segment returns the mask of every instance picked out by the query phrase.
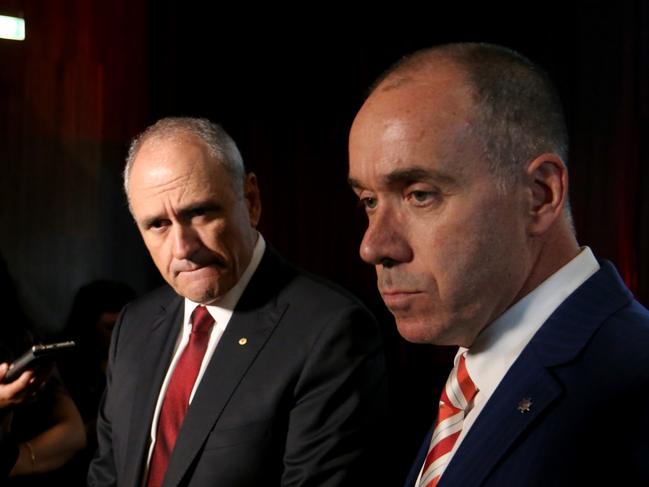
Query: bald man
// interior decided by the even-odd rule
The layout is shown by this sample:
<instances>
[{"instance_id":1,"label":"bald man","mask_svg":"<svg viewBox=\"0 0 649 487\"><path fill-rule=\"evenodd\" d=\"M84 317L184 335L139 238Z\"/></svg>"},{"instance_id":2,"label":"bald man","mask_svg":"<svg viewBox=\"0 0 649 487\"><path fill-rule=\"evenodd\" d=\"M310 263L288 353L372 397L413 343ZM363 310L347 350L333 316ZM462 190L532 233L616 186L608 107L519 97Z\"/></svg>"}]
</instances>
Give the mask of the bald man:
<instances>
[{"instance_id":1,"label":"bald man","mask_svg":"<svg viewBox=\"0 0 649 487\"><path fill-rule=\"evenodd\" d=\"M360 247L361 257L376 268L378 288L402 336L412 342L459 346L455 364L442 394L437 418L424 440L405 486L506 486L649 485L649 312L634 300L611 263L598 260L590 249L577 244L568 203L567 135L559 99L547 76L526 58L504 47L480 44L451 44L420 51L399 62L380 78L354 120L349 139L349 182L367 212L368 226Z\"/></svg>"}]
</instances>

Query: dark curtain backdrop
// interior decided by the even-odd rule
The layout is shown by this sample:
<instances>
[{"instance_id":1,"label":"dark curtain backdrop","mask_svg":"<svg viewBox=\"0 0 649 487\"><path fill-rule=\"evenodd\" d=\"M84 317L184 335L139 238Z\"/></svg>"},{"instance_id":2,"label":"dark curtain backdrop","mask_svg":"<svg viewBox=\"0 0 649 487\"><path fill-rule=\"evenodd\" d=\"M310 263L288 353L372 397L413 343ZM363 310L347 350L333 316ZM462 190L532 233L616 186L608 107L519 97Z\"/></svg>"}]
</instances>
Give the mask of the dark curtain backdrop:
<instances>
[{"instance_id":1,"label":"dark curtain backdrop","mask_svg":"<svg viewBox=\"0 0 649 487\"><path fill-rule=\"evenodd\" d=\"M124 280L142 293L160 282L130 220L121 191L119 174L129 139L159 117L169 115L204 116L222 123L238 142L247 164L259 177L263 203L261 230L270 242L296 264L336 281L359 295L378 314L385 334L393 389L395 479L403 473L431 416L453 351L407 344L400 339L375 290L373 271L359 260L357 248L366 222L345 182L347 131L371 81L402 54L437 43L464 40L502 43L520 51L543 65L556 81L565 105L572 141L570 162L572 202L579 240L615 263L642 303L649 304L649 196L647 129L649 122L649 5L643 0L619 2L601 1L547 2L455 8L434 0L423 7L400 2L381 14L375 9L360 15L335 7L289 12L252 6L230 13L222 2L105 0L0 0L0 14L20 14L27 20L26 42L0 41L0 244L30 315L45 333L57 331L65 320L75 289L94 278Z\"/></svg>"},{"instance_id":2,"label":"dark curtain backdrop","mask_svg":"<svg viewBox=\"0 0 649 487\"><path fill-rule=\"evenodd\" d=\"M88 2L84 0L12 1L0 0L0 13L26 18L26 42L0 40L0 251L4 254L31 316L43 332L60 328L65 319L75 291L91 279L112 277L128 281L141 290L150 284L143 272L145 260L139 238L131 225L121 194L119 178L125 143L147 120L149 95L148 78L148 8L135 2Z\"/></svg>"}]
</instances>

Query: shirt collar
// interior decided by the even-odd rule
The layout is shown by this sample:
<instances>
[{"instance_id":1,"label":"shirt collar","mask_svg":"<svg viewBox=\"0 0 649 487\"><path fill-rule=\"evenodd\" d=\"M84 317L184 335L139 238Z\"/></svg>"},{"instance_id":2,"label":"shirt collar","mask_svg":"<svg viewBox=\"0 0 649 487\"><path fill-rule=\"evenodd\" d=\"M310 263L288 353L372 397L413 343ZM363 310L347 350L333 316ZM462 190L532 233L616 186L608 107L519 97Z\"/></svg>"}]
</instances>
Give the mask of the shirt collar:
<instances>
[{"instance_id":1,"label":"shirt collar","mask_svg":"<svg viewBox=\"0 0 649 487\"><path fill-rule=\"evenodd\" d=\"M466 365L472 379L482 393L490 396L518 356L543 324L565 299L599 269L599 265L590 248L584 247L578 255L542 283L535 289L512 306L481 332L474 343L467 352ZM461 347L458 354L468 350Z\"/></svg>"},{"instance_id":2,"label":"shirt collar","mask_svg":"<svg viewBox=\"0 0 649 487\"><path fill-rule=\"evenodd\" d=\"M266 248L266 244L262 235L258 233L258 237L249 263L239 280L218 302L205 306L217 323L224 314L229 318L253 275L260 263ZM188 324L192 313L196 306L200 305L185 297L184 316L184 324Z\"/></svg>"}]
</instances>

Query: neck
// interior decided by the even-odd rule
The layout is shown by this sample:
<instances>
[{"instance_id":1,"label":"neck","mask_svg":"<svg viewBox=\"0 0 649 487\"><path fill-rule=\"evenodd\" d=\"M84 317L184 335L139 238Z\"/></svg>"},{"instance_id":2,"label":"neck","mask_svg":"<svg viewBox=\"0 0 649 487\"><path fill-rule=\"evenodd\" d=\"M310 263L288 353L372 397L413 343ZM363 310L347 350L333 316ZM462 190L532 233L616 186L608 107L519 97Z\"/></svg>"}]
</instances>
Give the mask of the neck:
<instances>
[{"instance_id":1,"label":"neck","mask_svg":"<svg viewBox=\"0 0 649 487\"><path fill-rule=\"evenodd\" d=\"M545 235L537 242L532 242L532 246L533 251L531 269L527 278L516 298L513 302L517 302L536 288L549 277L560 269L578 255L580 250L578 243L574 234L567 222L561 221L554 230Z\"/></svg>"}]
</instances>

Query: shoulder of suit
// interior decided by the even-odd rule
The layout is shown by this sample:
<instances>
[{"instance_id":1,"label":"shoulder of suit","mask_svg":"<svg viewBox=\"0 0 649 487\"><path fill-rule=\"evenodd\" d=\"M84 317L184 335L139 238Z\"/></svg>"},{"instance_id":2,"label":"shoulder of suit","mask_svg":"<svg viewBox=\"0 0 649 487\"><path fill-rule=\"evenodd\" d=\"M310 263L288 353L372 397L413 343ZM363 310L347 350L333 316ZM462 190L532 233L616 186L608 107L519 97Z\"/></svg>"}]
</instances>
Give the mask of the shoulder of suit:
<instances>
[{"instance_id":1,"label":"shoulder of suit","mask_svg":"<svg viewBox=\"0 0 649 487\"><path fill-rule=\"evenodd\" d=\"M142 311L150 313L156 312L158 310L167 308L173 305L177 305L182 299L169 285L164 285L149 292L129 303L129 304L124 308L130 312L137 312Z\"/></svg>"},{"instance_id":2,"label":"shoulder of suit","mask_svg":"<svg viewBox=\"0 0 649 487\"><path fill-rule=\"evenodd\" d=\"M307 272L303 270L297 269L293 278L284 288L279 295L280 299L284 299L292 306L303 309L305 313L329 312L338 309L348 309L355 308L362 310L368 314L372 314L364 304L353 294L341 286L323 277Z\"/></svg>"},{"instance_id":3,"label":"shoulder of suit","mask_svg":"<svg viewBox=\"0 0 649 487\"><path fill-rule=\"evenodd\" d=\"M599 333L606 336L606 340L611 346L624 344L625 354L633 354L633 349L646 350L649 357L649 310L642 305L637 300L633 299L627 304L614 312L604 320L599 330Z\"/></svg>"},{"instance_id":4,"label":"shoulder of suit","mask_svg":"<svg viewBox=\"0 0 649 487\"><path fill-rule=\"evenodd\" d=\"M266 253L258 269L259 274L255 280L255 284L267 285L271 283L279 286L279 295L291 298L298 297L308 302L312 300L341 306L346 305L351 305L365 307L357 297L341 286L321 276L312 273L296 266L289 262L271 246L267 243Z\"/></svg>"}]
</instances>

